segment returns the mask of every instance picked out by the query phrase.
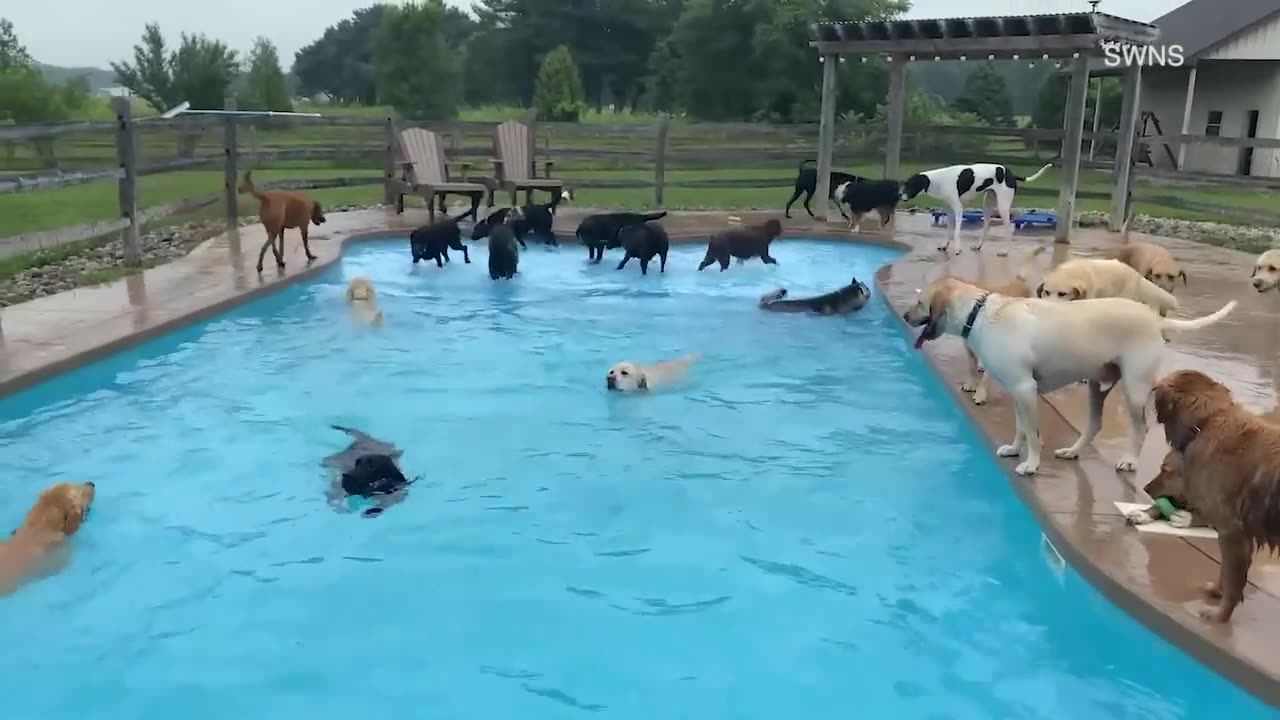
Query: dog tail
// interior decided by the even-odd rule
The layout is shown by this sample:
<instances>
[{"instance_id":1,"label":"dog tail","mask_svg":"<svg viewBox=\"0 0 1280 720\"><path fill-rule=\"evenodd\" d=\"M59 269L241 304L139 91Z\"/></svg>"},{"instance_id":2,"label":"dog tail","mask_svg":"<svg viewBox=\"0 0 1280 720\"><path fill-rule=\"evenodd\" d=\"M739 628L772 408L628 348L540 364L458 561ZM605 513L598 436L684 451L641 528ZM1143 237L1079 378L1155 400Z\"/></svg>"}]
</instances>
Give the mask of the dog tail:
<instances>
[{"instance_id":1,"label":"dog tail","mask_svg":"<svg viewBox=\"0 0 1280 720\"><path fill-rule=\"evenodd\" d=\"M369 435L359 430L334 424L330 426L331 428L345 433L358 440L364 438L373 439Z\"/></svg>"},{"instance_id":2,"label":"dog tail","mask_svg":"<svg viewBox=\"0 0 1280 720\"><path fill-rule=\"evenodd\" d=\"M246 171L238 188L238 192L242 194L249 194L261 201L265 198L262 193L257 190L251 176L251 171Z\"/></svg>"},{"instance_id":3,"label":"dog tail","mask_svg":"<svg viewBox=\"0 0 1280 720\"><path fill-rule=\"evenodd\" d=\"M1041 245L1031 250L1021 267L1018 270L1015 277L1019 280L1026 282L1035 266L1035 261L1038 256L1043 253L1045 249L1045 245Z\"/></svg>"},{"instance_id":4,"label":"dog tail","mask_svg":"<svg viewBox=\"0 0 1280 720\"><path fill-rule=\"evenodd\" d=\"M663 211L644 215L641 214L642 222L647 222L654 221L667 217L667 211Z\"/></svg>"},{"instance_id":5,"label":"dog tail","mask_svg":"<svg viewBox=\"0 0 1280 720\"><path fill-rule=\"evenodd\" d=\"M1047 163L1035 173L1032 176L1023 178L1018 178L1019 181L1027 183L1035 182L1037 180L1053 166L1053 161Z\"/></svg>"},{"instance_id":6,"label":"dog tail","mask_svg":"<svg viewBox=\"0 0 1280 720\"><path fill-rule=\"evenodd\" d=\"M1219 310L1205 317L1184 320L1169 318L1162 318L1161 323L1162 329L1178 331L1201 329L1215 324L1223 319L1233 311L1237 305L1237 301L1231 300Z\"/></svg>"},{"instance_id":7,"label":"dog tail","mask_svg":"<svg viewBox=\"0 0 1280 720\"><path fill-rule=\"evenodd\" d=\"M1130 233L1136 217L1136 212L1131 210L1121 229L1123 243L1128 244L1130 240Z\"/></svg>"},{"instance_id":8,"label":"dog tail","mask_svg":"<svg viewBox=\"0 0 1280 720\"><path fill-rule=\"evenodd\" d=\"M1179 309L1178 302L1174 296L1143 277L1139 283L1139 291L1143 296L1143 302L1157 308L1162 314Z\"/></svg>"},{"instance_id":9,"label":"dog tail","mask_svg":"<svg viewBox=\"0 0 1280 720\"><path fill-rule=\"evenodd\" d=\"M810 158L801 161L798 167L798 170L804 170L806 165L817 162L814 159Z\"/></svg>"}]
</instances>

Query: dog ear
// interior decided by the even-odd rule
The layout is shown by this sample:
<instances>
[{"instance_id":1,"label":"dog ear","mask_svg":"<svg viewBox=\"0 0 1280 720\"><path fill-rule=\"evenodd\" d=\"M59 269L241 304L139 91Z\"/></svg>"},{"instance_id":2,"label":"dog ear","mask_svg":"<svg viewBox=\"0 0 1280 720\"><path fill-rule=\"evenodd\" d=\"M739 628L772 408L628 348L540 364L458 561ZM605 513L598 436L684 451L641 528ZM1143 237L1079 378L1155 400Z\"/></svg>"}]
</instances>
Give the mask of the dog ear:
<instances>
[{"instance_id":1,"label":"dog ear","mask_svg":"<svg viewBox=\"0 0 1280 720\"><path fill-rule=\"evenodd\" d=\"M346 291L346 302L350 303L354 302L354 285L349 284Z\"/></svg>"},{"instance_id":2,"label":"dog ear","mask_svg":"<svg viewBox=\"0 0 1280 720\"><path fill-rule=\"evenodd\" d=\"M312 223L316 225L323 224L325 220L322 207L319 202L313 202L311 216Z\"/></svg>"},{"instance_id":3,"label":"dog ear","mask_svg":"<svg viewBox=\"0 0 1280 720\"><path fill-rule=\"evenodd\" d=\"M1084 288L1080 286L1073 286L1071 290L1072 301L1073 300L1085 299L1087 296L1086 292Z\"/></svg>"},{"instance_id":4,"label":"dog ear","mask_svg":"<svg viewBox=\"0 0 1280 720\"><path fill-rule=\"evenodd\" d=\"M1149 269L1143 276L1147 281L1152 282L1153 280L1153 275L1154 275L1153 271Z\"/></svg>"},{"instance_id":5,"label":"dog ear","mask_svg":"<svg viewBox=\"0 0 1280 720\"><path fill-rule=\"evenodd\" d=\"M1043 282L1038 285L1036 289L1036 298L1043 298L1045 290L1045 286Z\"/></svg>"},{"instance_id":6,"label":"dog ear","mask_svg":"<svg viewBox=\"0 0 1280 720\"><path fill-rule=\"evenodd\" d=\"M1185 287L1187 284L1187 276L1184 270L1180 270L1178 277L1180 277L1183 281Z\"/></svg>"},{"instance_id":7,"label":"dog ear","mask_svg":"<svg viewBox=\"0 0 1280 720\"><path fill-rule=\"evenodd\" d=\"M648 390L647 376L641 373L638 385L639 389L644 390Z\"/></svg>"}]
</instances>

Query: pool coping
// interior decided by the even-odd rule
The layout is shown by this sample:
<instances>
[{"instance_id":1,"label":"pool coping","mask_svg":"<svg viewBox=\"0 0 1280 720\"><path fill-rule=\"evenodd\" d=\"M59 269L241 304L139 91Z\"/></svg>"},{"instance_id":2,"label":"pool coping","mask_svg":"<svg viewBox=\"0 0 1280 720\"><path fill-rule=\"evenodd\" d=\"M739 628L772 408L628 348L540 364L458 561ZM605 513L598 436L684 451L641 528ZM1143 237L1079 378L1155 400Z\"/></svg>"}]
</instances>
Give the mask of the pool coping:
<instances>
[{"instance_id":1,"label":"pool coping","mask_svg":"<svg viewBox=\"0 0 1280 720\"><path fill-rule=\"evenodd\" d=\"M408 211L401 217L384 210L332 214L330 231L312 235L317 261L256 278L244 268L243 244L263 238L260 227L238 228L208 241L184 258L104 286L73 291L0 309L0 399L65 373L326 272L338 262L349 245L404 236L425 219L425 211ZM1098 511L1096 498L1062 499L1051 484L1075 482L1079 487L1118 483L1114 472L1097 456L1069 464L1049 457L1035 481L1013 473L1013 461L992 456L1051 544L1079 574L1118 607L1174 645L1270 705L1280 708L1280 662L1270 669L1259 652L1236 651L1230 629L1210 628L1186 611L1182 589L1169 590L1168 582L1177 578L1143 577L1131 566L1136 552L1145 553L1149 566L1214 569L1217 562L1190 543L1153 540L1126 528L1119 513ZM865 233L855 237L842 228L806 220L789 222L783 237L831 240L883 246L901 250L903 255L876 271L874 283L907 338L912 334L901 317L915 291L937 271L933 237L907 232L907 242L883 234ZM934 342L924 347L925 358L992 451L1010 427L1009 408L996 400L979 409L957 387L965 366L954 345ZM666 220L673 244L699 242L727 221L775 217L777 213L672 212ZM1040 403L1045 445L1078 432L1058 406L1042 397ZM123 287L129 300L118 312L101 311L102 323L96 324L94 312L63 308L69 296L81 295L80 306L118 295ZM1246 606L1271 619L1280 618L1280 600L1259 591L1250 595ZM86 339L52 332L67 317L89 330ZM181 307L156 309L145 288L149 283ZM561 211L556 224L570 228L585 210ZM47 337L28 324L54 318ZM1114 489L1134 501L1141 497L1129 486ZM17 341L4 325L19 316ZM19 353L37 349L39 358L15 358ZM136 286L145 287L140 302ZM564 241L574 243L570 230ZM1109 546L1122 543L1119 553Z\"/></svg>"}]
</instances>

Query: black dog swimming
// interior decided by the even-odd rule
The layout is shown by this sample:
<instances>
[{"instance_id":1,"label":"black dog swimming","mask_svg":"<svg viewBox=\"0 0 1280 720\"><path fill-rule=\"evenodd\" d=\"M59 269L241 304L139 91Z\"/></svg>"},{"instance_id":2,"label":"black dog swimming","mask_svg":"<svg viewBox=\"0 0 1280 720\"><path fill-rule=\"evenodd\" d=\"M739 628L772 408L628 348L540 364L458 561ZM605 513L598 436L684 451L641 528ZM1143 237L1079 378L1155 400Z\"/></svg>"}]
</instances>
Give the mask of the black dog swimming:
<instances>
[{"instance_id":1,"label":"black dog swimming","mask_svg":"<svg viewBox=\"0 0 1280 720\"><path fill-rule=\"evenodd\" d=\"M605 250L619 247L621 243L619 233L624 227L652 222L663 218L668 214L664 211L646 214L625 212L596 214L588 216L582 220L576 231L576 236L579 242L588 248L590 262L597 263L601 261Z\"/></svg>"},{"instance_id":2,"label":"black dog swimming","mask_svg":"<svg viewBox=\"0 0 1280 720\"><path fill-rule=\"evenodd\" d=\"M344 432L352 437L352 443L342 451L326 457L322 462L323 466L337 471L338 477L333 479L326 494L330 505L341 511L348 511L348 499L358 497L373 504L361 513L368 518L382 513L386 508L403 501L409 485L413 482L405 478L396 463L403 451L391 444L377 439L355 429L334 425L334 429Z\"/></svg>"},{"instance_id":3,"label":"black dog swimming","mask_svg":"<svg viewBox=\"0 0 1280 720\"><path fill-rule=\"evenodd\" d=\"M514 208L499 208L491 213L484 219L477 222L473 226L471 238L474 241L478 241L487 237L493 228L499 225L505 224ZM516 238L522 248L527 248L519 234L517 233Z\"/></svg>"},{"instance_id":4,"label":"black dog swimming","mask_svg":"<svg viewBox=\"0 0 1280 720\"><path fill-rule=\"evenodd\" d=\"M619 240L626 254L616 269L621 270L633 258L638 258L643 275L647 275L647 268L650 261L656 254L660 259L660 272L665 273L665 265L669 250L669 238L664 228L656 222L625 226L619 233Z\"/></svg>"},{"instance_id":5,"label":"black dog swimming","mask_svg":"<svg viewBox=\"0 0 1280 720\"><path fill-rule=\"evenodd\" d=\"M519 250L514 232L509 222L493 227L489 234L489 276L494 280L501 278L512 279L518 271Z\"/></svg>"},{"instance_id":6,"label":"black dog swimming","mask_svg":"<svg viewBox=\"0 0 1280 720\"><path fill-rule=\"evenodd\" d=\"M870 296L869 288L855 278L851 279L850 284L844 288L819 296L790 300L784 299L788 292L784 287L760 297L759 305L761 309L778 312L812 312L824 315L840 315L852 313L863 308Z\"/></svg>"},{"instance_id":7,"label":"black dog swimming","mask_svg":"<svg viewBox=\"0 0 1280 720\"><path fill-rule=\"evenodd\" d=\"M835 192L835 200L841 207L848 205L851 213L844 216L849 220L849 227L855 230L859 229L862 216L874 210L878 212L883 230L892 224L897 206L902 197L901 184L894 180L861 180L839 184Z\"/></svg>"},{"instance_id":8,"label":"black dog swimming","mask_svg":"<svg viewBox=\"0 0 1280 720\"><path fill-rule=\"evenodd\" d=\"M472 240L479 240L489 235L493 228L505 223L511 224L515 239L523 249L527 249L524 238L530 235L542 240L546 246L559 246L553 231L554 212L559 203L553 202L536 205L527 205L520 208L503 208L496 210L483 220L476 223L472 232Z\"/></svg>"},{"instance_id":9,"label":"black dog swimming","mask_svg":"<svg viewBox=\"0 0 1280 720\"><path fill-rule=\"evenodd\" d=\"M817 168L808 166L815 160L809 159L801 162L798 168L793 194L786 204L785 211L785 217L790 219L790 208L801 195L805 193L804 206L810 217L814 217L810 204L812 197L816 192L817 186ZM834 198L835 189L845 182L858 182L866 179L859 176L831 170L828 190L829 198ZM842 207L838 207L842 215L847 218Z\"/></svg>"},{"instance_id":10,"label":"black dog swimming","mask_svg":"<svg viewBox=\"0 0 1280 720\"><path fill-rule=\"evenodd\" d=\"M449 261L448 252L450 248L463 252L465 263L470 263L468 250L461 240L461 230L458 222L475 211L469 210L454 218L445 218L432 224L417 228L410 235L411 253L415 264L424 259L435 259L439 268Z\"/></svg>"}]
</instances>

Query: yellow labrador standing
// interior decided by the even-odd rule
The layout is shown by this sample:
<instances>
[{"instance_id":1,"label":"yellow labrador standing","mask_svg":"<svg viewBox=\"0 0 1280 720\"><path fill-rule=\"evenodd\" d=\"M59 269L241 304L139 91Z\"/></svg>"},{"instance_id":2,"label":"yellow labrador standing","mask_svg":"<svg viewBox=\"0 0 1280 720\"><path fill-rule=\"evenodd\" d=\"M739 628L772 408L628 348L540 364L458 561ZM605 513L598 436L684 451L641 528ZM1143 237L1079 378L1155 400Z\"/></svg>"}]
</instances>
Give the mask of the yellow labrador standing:
<instances>
[{"instance_id":1,"label":"yellow labrador standing","mask_svg":"<svg viewBox=\"0 0 1280 720\"><path fill-rule=\"evenodd\" d=\"M376 294L371 281L366 276L356 276L350 281L346 293L346 301L350 305L353 315L358 321L370 325L381 325L383 321L383 313L377 308Z\"/></svg>"},{"instance_id":2,"label":"yellow labrador standing","mask_svg":"<svg viewBox=\"0 0 1280 720\"><path fill-rule=\"evenodd\" d=\"M650 364L642 364L626 361L615 364L607 373L606 386L608 390L626 392L648 391L665 384L669 384L684 378L692 364L700 358L700 354L694 353L677 359Z\"/></svg>"},{"instance_id":3,"label":"yellow labrador standing","mask_svg":"<svg viewBox=\"0 0 1280 720\"><path fill-rule=\"evenodd\" d=\"M1128 264L1116 259L1076 258L1062 263L1048 272L1036 292L1037 297L1054 300L1074 301L1086 299L1115 298L1125 298L1147 305L1163 316L1180 307L1173 295L1149 280Z\"/></svg>"}]
</instances>

